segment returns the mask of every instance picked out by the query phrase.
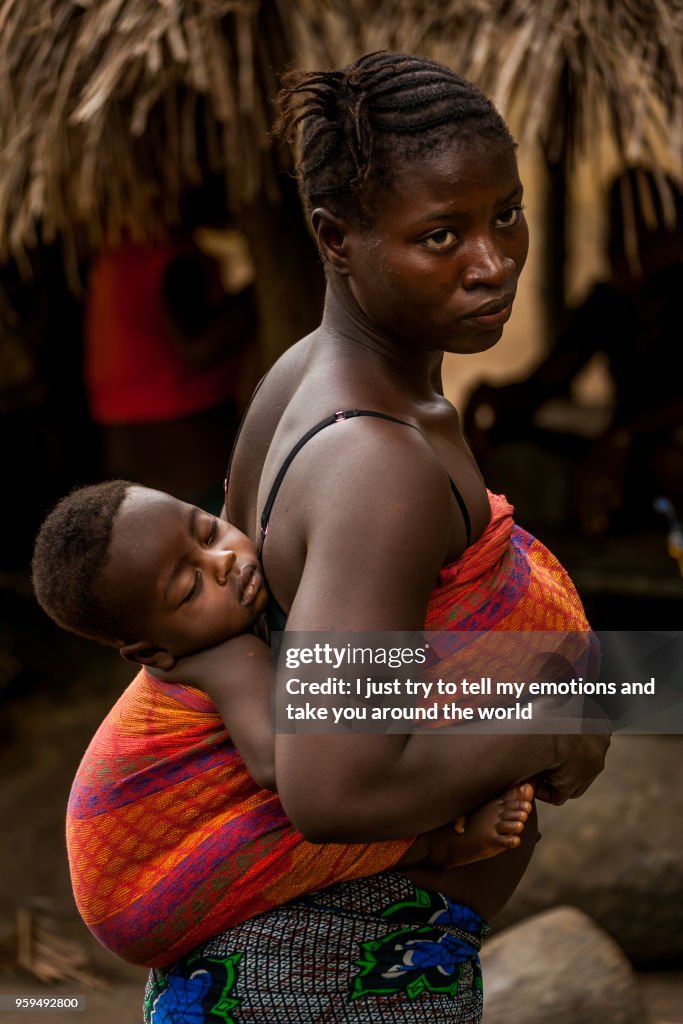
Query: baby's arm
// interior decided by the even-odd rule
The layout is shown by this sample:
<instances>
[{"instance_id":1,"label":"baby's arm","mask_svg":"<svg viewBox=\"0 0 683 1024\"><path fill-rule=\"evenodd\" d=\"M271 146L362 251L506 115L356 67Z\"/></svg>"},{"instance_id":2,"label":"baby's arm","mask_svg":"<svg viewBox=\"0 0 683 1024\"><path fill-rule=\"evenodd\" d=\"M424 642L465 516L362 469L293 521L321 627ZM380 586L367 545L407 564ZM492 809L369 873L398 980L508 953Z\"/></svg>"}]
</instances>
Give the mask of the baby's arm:
<instances>
[{"instance_id":1,"label":"baby's arm","mask_svg":"<svg viewBox=\"0 0 683 1024\"><path fill-rule=\"evenodd\" d=\"M217 708L235 745L255 782L263 789L276 790L274 763L274 738L271 719L271 651L268 645L251 633L246 633L179 660L171 672L156 674L165 679L195 686L207 693Z\"/></svg>"}]
</instances>

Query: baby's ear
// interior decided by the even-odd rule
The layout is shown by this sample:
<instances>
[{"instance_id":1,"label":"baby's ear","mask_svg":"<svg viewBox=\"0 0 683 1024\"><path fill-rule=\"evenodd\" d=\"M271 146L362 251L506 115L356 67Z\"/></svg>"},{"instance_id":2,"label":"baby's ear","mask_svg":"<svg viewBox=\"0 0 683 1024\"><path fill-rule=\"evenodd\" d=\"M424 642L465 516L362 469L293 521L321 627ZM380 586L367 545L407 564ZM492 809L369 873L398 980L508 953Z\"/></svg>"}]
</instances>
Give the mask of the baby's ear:
<instances>
[{"instance_id":1,"label":"baby's ear","mask_svg":"<svg viewBox=\"0 0 683 1024\"><path fill-rule=\"evenodd\" d=\"M119 648L119 653L124 660L157 669L166 672L171 671L175 666L177 659L171 652L164 648L151 644L146 641L139 641L123 645Z\"/></svg>"}]
</instances>

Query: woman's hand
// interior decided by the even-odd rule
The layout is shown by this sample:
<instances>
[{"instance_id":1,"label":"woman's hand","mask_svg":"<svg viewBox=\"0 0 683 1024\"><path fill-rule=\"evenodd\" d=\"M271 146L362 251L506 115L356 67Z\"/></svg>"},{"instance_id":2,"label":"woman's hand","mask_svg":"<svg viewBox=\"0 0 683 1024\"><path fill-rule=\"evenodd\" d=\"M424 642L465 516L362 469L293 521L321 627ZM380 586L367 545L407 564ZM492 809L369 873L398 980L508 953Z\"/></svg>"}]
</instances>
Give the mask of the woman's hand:
<instances>
[{"instance_id":1,"label":"woman's hand","mask_svg":"<svg viewBox=\"0 0 683 1024\"><path fill-rule=\"evenodd\" d=\"M555 739L558 762L554 767L547 769L542 773L536 793L538 799L556 805L561 805L569 799L573 799L583 795L604 767L606 754L612 738L606 732L602 734L557 735Z\"/></svg>"}]
</instances>

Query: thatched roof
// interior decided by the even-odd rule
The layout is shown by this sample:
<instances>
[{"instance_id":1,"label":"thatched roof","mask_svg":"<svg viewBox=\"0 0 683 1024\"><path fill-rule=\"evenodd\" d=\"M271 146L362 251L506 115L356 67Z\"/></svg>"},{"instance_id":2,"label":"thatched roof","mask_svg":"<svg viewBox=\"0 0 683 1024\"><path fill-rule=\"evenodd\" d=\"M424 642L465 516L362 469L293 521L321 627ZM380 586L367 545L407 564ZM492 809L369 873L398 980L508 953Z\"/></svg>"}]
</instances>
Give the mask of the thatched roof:
<instances>
[{"instance_id":1,"label":"thatched roof","mask_svg":"<svg viewBox=\"0 0 683 1024\"><path fill-rule=\"evenodd\" d=\"M142 238L178 218L178 196L212 170L224 175L229 194L237 202L269 182L277 155L268 134L278 71L294 60L306 66L338 65L368 49L397 48L435 55L475 79L494 97L520 139L540 138L550 153L563 159L588 145L597 132L610 131L625 160L645 159L680 174L683 161L683 0L376 0L137 0L0 0L0 258L19 254L35 241L37 226L47 240L60 233L69 244L97 245L106 232L128 231Z\"/></svg>"},{"instance_id":2,"label":"thatched roof","mask_svg":"<svg viewBox=\"0 0 683 1024\"><path fill-rule=\"evenodd\" d=\"M128 230L141 237L176 217L181 188L200 183L208 170L224 171L234 187L245 194L260 181L260 152L268 147L267 130L271 116L264 97L276 87L272 71L287 53L280 26L257 41L254 37L256 3L244 0L57 0L2 0L0 7L0 162L0 254L17 253L32 240L37 222L48 241L59 231L72 237L75 226L84 225L94 245L104 231Z\"/></svg>"},{"instance_id":3,"label":"thatched roof","mask_svg":"<svg viewBox=\"0 0 683 1024\"><path fill-rule=\"evenodd\" d=\"M683 2L679 0L473 0L467 18L443 16L425 33L425 44L440 37L457 67L482 86L510 119L522 142L541 140L551 161L586 153L603 132L607 131L626 163L666 161L679 175L683 169Z\"/></svg>"}]
</instances>

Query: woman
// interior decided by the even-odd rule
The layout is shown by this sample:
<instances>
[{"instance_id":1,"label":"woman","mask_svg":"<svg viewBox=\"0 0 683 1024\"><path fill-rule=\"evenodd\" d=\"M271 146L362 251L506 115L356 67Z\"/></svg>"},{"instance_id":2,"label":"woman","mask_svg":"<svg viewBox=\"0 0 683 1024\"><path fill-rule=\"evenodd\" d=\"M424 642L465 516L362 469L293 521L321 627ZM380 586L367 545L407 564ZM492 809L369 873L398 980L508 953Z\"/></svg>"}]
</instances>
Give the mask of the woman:
<instances>
[{"instance_id":1,"label":"woman","mask_svg":"<svg viewBox=\"0 0 683 1024\"><path fill-rule=\"evenodd\" d=\"M587 629L575 591L563 570L534 539L513 530L508 503L488 493L461 432L458 414L442 393L441 366L444 352L479 352L497 343L509 316L529 243L513 142L499 114L478 90L448 69L420 57L382 53L367 55L343 71L290 75L281 98L281 128L291 137L300 128L298 167L301 191L327 272L328 287L322 325L284 354L257 390L244 421L231 464L227 506L228 519L260 542L264 569L274 601L273 627L309 631L468 628L448 590L464 575L469 628L539 629L550 606L555 629ZM537 836L532 819L516 850L454 871L428 868L389 872L327 888L238 925L151 980L146 1006L153 1022L161 1021L164 991L180 991L193 1020L326 1021L479 1021L482 1012L477 950L487 920L505 904L526 867ZM538 795L559 804L584 792L602 767L607 741L600 736L278 735L275 770L280 798L294 826L316 842L354 842L394 838L434 828L477 806L513 782L542 774Z\"/></svg>"}]
</instances>

